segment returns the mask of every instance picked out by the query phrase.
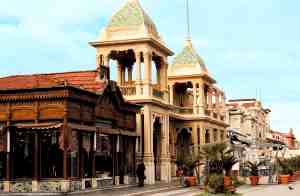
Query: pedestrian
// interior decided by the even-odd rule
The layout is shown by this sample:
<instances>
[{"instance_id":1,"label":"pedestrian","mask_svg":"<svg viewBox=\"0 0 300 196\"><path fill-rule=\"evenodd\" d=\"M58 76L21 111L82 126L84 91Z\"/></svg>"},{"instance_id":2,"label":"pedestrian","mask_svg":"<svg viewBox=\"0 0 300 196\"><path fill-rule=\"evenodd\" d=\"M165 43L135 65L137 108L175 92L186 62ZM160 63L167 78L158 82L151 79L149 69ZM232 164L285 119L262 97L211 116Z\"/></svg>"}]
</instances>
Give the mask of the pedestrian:
<instances>
[{"instance_id":1,"label":"pedestrian","mask_svg":"<svg viewBox=\"0 0 300 196\"><path fill-rule=\"evenodd\" d=\"M181 186L185 186L184 175L184 171L182 167L180 167L178 172L180 179L180 184Z\"/></svg>"},{"instance_id":2,"label":"pedestrian","mask_svg":"<svg viewBox=\"0 0 300 196\"><path fill-rule=\"evenodd\" d=\"M140 163L137 168L137 171L136 171L139 183L139 185L138 183L139 187L143 187L144 185L144 180L146 179L145 172L145 167L144 163Z\"/></svg>"}]
</instances>

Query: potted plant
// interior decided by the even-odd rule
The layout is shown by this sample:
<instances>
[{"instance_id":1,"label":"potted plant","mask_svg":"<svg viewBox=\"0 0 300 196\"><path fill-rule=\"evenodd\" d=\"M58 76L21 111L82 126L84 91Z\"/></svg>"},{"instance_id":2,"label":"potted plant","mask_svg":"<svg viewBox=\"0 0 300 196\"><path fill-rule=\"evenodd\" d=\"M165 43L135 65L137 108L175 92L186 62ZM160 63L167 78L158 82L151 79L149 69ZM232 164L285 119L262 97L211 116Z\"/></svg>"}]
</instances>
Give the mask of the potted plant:
<instances>
[{"instance_id":1,"label":"potted plant","mask_svg":"<svg viewBox=\"0 0 300 196\"><path fill-rule=\"evenodd\" d=\"M232 167L238 162L236 158L235 159L234 155L230 155L222 157L223 167L224 171L225 171L224 181L224 185L227 189L228 188L232 186L232 182L231 175Z\"/></svg>"},{"instance_id":2,"label":"potted plant","mask_svg":"<svg viewBox=\"0 0 300 196\"><path fill-rule=\"evenodd\" d=\"M279 183L284 184L288 184L289 182L290 174L293 172L287 160L285 159L277 159L278 161L277 160L279 167L280 171L279 169L280 174L278 179Z\"/></svg>"},{"instance_id":3,"label":"potted plant","mask_svg":"<svg viewBox=\"0 0 300 196\"><path fill-rule=\"evenodd\" d=\"M192 155L185 157L181 157L179 161L177 161L178 165L180 165L185 170L185 174L186 176L184 178L185 185L190 187L191 186L196 186L197 184L197 177L195 176L194 175L195 172L197 176L199 176L198 171L198 166L202 165L201 164L201 158L197 157L193 155Z\"/></svg>"},{"instance_id":4,"label":"potted plant","mask_svg":"<svg viewBox=\"0 0 300 196\"><path fill-rule=\"evenodd\" d=\"M296 166L296 173L295 171L296 175L296 179L298 179L299 181L300 177L300 156L298 156L295 158Z\"/></svg>"},{"instance_id":5,"label":"potted plant","mask_svg":"<svg viewBox=\"0 0 300 196\"><path fill-rule=\"evenodd\" d=\"M288 165L290 166L291 172L290 170L289 182L295 182L297 177L297 172L296 174L297 166L297 161L296 157L295 157L288 159Z\"/></svg>"},{"instance_id":6,"label":"potted plant","mask_svg":"<svg viewBox=\"0 0 300 196\"><path fill-rule=\"evenodd\" d=\"M264 162L252 162L248 161L246 164L246 166L250 172L250 174L249 178L252 186L254 186L258 185L259 181L259 167L265 164Z\"/></svg>"}]
</instances>

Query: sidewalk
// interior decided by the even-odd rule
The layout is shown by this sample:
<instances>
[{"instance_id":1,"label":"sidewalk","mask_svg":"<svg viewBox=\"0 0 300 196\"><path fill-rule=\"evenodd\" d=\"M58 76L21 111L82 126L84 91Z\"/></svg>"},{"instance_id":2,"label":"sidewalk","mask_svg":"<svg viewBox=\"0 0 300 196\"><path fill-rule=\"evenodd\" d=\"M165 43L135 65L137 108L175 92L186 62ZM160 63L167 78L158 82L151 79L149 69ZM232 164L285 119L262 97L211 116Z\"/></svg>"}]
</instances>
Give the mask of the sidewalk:
<instances>
[{"instance_id":1,"label":"sidewalk","mask_svg":"<svg viewBox=\"0 0 300 196\"><path fill-rule=\"evenodd\" d=\"M253 187L251 186L243 186L239 188L238 188L237 192L243 194L243 196L300 196L300 182L298 181L289 185L261 185ZM295 189L294 190L290 190L287 186L291 186Z\"/></svg>"}]
</instances>

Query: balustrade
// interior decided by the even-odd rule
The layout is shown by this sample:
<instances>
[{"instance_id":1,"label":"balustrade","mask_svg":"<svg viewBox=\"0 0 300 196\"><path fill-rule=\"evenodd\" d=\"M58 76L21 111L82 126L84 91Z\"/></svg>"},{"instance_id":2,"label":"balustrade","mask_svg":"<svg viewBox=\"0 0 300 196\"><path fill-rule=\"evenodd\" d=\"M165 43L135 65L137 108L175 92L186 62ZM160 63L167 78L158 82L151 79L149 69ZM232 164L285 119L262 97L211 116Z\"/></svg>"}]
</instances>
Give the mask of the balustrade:
<instances>
[{"instance_id":1,"label":"balustrade","mask_svg":"<svg viewBox=\"0 0 300 196\"><path fill-rule=\"evenodd\" d=\"M127 85L129 86L121 86L120 89L124 97L125 96L135 96L136 94L136 86L132 85Z\"/></svg>"}]
</instances>

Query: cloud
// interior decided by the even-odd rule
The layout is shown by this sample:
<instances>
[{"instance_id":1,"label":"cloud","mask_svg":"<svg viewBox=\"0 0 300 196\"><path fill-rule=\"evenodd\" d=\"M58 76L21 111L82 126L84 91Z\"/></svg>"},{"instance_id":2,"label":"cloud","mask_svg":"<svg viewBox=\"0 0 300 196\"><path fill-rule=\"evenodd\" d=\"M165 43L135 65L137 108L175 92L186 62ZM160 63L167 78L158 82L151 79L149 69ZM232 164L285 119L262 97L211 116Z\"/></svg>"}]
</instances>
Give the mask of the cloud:
<instances>
[{"instance_id":1,"label":"cloud","mask_svg":"<svg viewBox=\"0 0 300 196\"><path fill-rule=\"evenodd\" d=\"M295 3L268 0L264 1L235 0L225 1L213 0L204 2L200 1L191 1L191 13L192 35L194 45L200 55L204 60L209 70L218 81L218 85L226 89L226 95L231 98L250 97L255 97L256 89L261 89L265 105L271 106L272 111L272 121L275 128L286 130L290 127L299 128L296 108L300 108L298 101L300 94L296 84L299 84L300 62L300 41L299 36L300 28L295 26L300 17ZM43 72L54 72L74 70L95 69L95 50L89 46L88 42L96 39L101 29L107 22L112 14L123 4L125 0L28 0L24 1L16 0L1 1L0 12L0 38L1 48L0 59L1 75ZM157 25L158 30L164 39L168 47L177 52L181 50L186 36L185 3L181 0L174 0L171 5L169 0L140 0L144 8Z\"/></svg>"}]
</instances>

